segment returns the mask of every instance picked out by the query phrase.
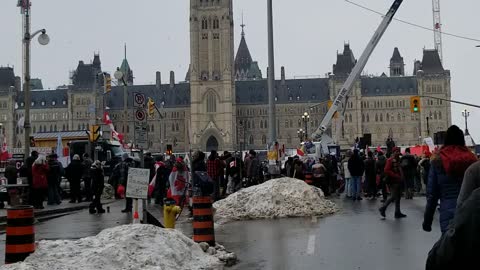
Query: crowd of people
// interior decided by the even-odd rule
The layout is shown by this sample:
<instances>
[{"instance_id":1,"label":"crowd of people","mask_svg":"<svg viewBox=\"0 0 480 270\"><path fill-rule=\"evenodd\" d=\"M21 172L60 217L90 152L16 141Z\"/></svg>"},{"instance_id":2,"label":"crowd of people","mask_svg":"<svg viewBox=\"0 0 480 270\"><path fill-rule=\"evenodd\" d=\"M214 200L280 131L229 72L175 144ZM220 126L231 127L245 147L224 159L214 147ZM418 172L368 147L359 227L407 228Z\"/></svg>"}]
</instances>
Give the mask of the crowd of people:
<instances>
[{"instance_id":1,"label":"crowd of people","mask_svg":"<svg viewBox=\"0 0 480 270\"><path fill-rule=\"evenodd\" d=\"M60 205L62 202L62 198L67 196L63 191L61 183L64 176L69 182L70 195L70 203L80 203L84 201L90 202L90 213L105 213L100 202L104 187L104 174L102 164L99 160L93 162L90 158L88 154L84 154L81 159L79 155L74 155L70 164L65 168L58 160L57 154L53 153L47 156L41 155L37 152L33 151L26 161L24 165L20 168L20 172L17 171L14 163L9 164L6 169L6 177L10 183L16 183L17 174L28 179L29 191L29 202L36 209L44 209L44 203L46 199L48 205ZM81 182L85 183L83 191L81 189Z\"/></svg>"}]
</instances>

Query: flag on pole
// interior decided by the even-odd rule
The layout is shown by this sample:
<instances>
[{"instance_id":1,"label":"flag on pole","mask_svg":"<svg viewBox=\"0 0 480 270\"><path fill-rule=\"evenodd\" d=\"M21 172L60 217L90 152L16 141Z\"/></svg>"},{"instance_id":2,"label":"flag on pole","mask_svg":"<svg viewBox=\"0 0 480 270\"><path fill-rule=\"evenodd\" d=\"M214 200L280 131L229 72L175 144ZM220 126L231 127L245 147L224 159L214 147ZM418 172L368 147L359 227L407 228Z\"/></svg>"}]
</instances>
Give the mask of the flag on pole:
<instances>
[{"instance_id":1,"label":"flag on pole","mask_svg":"<svg viewBox=\"0 0 480 270\"><path fill-rule=\"evenodd\" d=\"M107 111L105 111L104 114L104 120L103 118L104 124L109 126L112 133L112 138L113 138L123 144L124 135L116 131L112 121Z\"/></svg>"}]
</instances>

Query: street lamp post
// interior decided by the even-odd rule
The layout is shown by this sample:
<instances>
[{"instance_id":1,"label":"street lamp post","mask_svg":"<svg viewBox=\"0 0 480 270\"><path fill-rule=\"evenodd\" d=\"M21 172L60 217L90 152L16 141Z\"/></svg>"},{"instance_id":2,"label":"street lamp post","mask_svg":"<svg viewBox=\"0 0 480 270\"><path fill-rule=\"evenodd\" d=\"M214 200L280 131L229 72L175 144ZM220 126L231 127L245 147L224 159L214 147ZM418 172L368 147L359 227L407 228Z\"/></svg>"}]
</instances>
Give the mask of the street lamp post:
<instances>
[{"instance_id":1,"label":"street lamp post","mask_svg":"<svg viewBox=\"0 0 480 270\"><path fill-rule=\"evenodd\" d=\"M274 48L273 25L273 9L272 0L267 0L267 11L268 45L268 79L269 115L269 132L270 146L274 146L277 139L276 128L276 121L275 98L275 87L274 82L275 78L274 63Z\"/></svg>"},{"instance_id":2,"label":"street lamp post","mask_svg":"<svg viewBox=\"0 0 480 270\"><path fill-rule=\"evenodd\" d=\"M469 135L468 126L468 119L470 115L470 112L466 109L462 111L462 114L465 120L465 135Z\"/></svg>"},{"instance_id":3,"label":"street lamp post","mask_svg":"<svg viewBox=\"0 0 480 270\"><path fill-rule=\"evenodd\" d=\"M127 127L128 107L128 93L127 84L125 79L125 75L117 66L117 70L114 74L114 78L118 80L121 80L123 84L123 93L124 95L123 100L124 98L123 107L123 131L124 141L127 141L127 133L126 131Z\"/></svg>"},{"instance_id":4,"label":"street lamp post","mask_svg":"<svg viewBox=\"0 0 480 270\"><path fill-rule=\"evenodd\" d=\"M44 29L39 30L31 34L30 20L31 4L30 0L19 0L17 6L21 8L21 13L23 16L23 37L22 41L23 45L24 64L24 80L23 84L24 98L25 109L24 122L24 144L25 158L29 157L30 147L30 133L31 129L30 118L31 95L30 90L30 83L31 79L30 70L30 53L31 41L36 35L40 34L38 41L41 45L47 45L49 42L49 37L46 33L46 30Z\"/></svg>"},{"instance_id":5,"label":"street lamp post","mask_svg":"<svg viewBox=\"0 0 480 270\"><path fill-rule=\"evenodd\" d=\"M299 129L297 132L298 137L300 141L300 143L302 143L304 138L304 135L305 133L303 129Z\"/></svg>"},{"instance_id":6,"label":"street lamp post","mask_svg":"<svg viewBox=\"0 0 480 270\"><path fill-rule=\"evenodd\" d=\"M308 139L308 124L310 120L310 116L308 112L306 112L302 115L302 119L304 123L305 131L305 139Z\"/></svg>"},{"instance_id":7,"label":"street lamp post","mask_svg":"<svg viewBox=\"0 0 480 270\"><path fill-rule=\"evenodd\" d=\"M429 116L426 117L427 131L427 135L430 136L430 131L429 120L432 118Z\"/></svg>"}]
</instances>

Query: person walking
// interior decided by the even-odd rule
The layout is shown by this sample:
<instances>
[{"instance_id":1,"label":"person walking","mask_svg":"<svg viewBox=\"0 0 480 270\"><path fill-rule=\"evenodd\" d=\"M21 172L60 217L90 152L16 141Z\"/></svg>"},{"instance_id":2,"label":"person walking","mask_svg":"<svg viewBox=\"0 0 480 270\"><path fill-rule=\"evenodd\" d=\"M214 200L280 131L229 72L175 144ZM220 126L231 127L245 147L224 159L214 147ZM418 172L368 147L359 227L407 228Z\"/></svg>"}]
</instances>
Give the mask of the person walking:
<instances>
[{"instance_id":1,"label":"person walking","mask_svg":"<svg viewBox=\"0 0 480 270\"><path fill-rule=\"evenodd\" d=\"M86 198L85 201L92 201L93 197L92 187L92 180L90 175L91 167L93 163L93 161L86 152L82 157L83 157L82 166L83 166L83 170L82 179L84 183L84 187L85 195Z\"/></svg>"},{"instance_id":2,"label":"person walking","mask_svg":"<svg viewBox=\"0 0 480 270\"><path fill-rule=\"evenodd\" d=\"M33 205L35 209L44 209L43 202L47 193L48 185L47 175L49 170L47 162L44 156L39 156L32 166L32 199Z\"/></svg>"},{"instance_id":3,"label":"person walking","mask_svg":"<svg viewBox=\"0 0 480 270\"><path fill-rule=\"evenodd\" d=\"M64 170L62 164L56 159L58 158L57 154L51 154L48 158L48 164L49 170L47 175L48 185L48 196L47 205L57 205L61 204L61 198L60 193L58 188L59 186L58 184L61 179Z\"/></svg>"},{"instance_id":4,"label":"person walking","mask_svg":"<svg viewBox=\"0 0 480 270\"><path fill-rule=\"evenodd\" d=\"M422 186L421 189L420 193L423 195L427 194L426 193L426 188L428 184L428 178L430 170L431 165L431 161L430 160L431 154L427 152L425 152L423 156L418 165L420 169L420 177L422 178L421 185Z\"/></svg>"},{"instance_id":5,"label":"person walking","mask_svg":"<svg viewBox=\"0 0 480 270\"><path fill-rule=\"evenodd\" d=\"M29 203L33 205L34 203L33 181L33 171L32 173L34 162L38 159L39 155L40 154L36 151L32 151L30 156L27 158L25 163L22 167L22 171L21 175L25 177L27 177L29 188L29 196L28 194L29 199Z\"/></svg>"},{"instance_id":6,"label":"person walking","mask_svg":"<svg viewBox=\"0 0 480 270\"><path fill-rule=\"evenodd\" d=\"M341 166L343 173L345 181L345 194L346 198L352 198L352 176L348 168L348 162L352 155L353 155L353 151L352 150L348 150L346 153L344 160L342 162L342 166Z\"/></svg>"},{"instance_id":7,"label":"person walking","mask_svg":"<svg viewBox=\"0 0 480 270\"><path fill-rule=\"evenodd\" d=\"M403 178L405 185L405 199L413 199L415 178L417 167L417 163L415 158L412 154L411 156L410 148L405 149L405 154L401 157L400 162Z\"/></svg>"},{"instance_id":8,"label":"person walking","mask_svg":"<svg viewBox=\"0 0 480 270\"><path fill-rule=\"evenodd\" d=\"M362 177L364 173L365 169L365 167L364 163L359 154L359 153L358 149L355 149L351 158L349 159L348 164L348 170L349 170L352 177L352 199L355 200L362 200L361 194L362 192L361 188L362 182Z\"/></svg>"},{"instance_id":9,"label":"person walking","mask_svg":"<svg viewBox=\"0 0 480 270\"><path fill-rule=\"evenodd\" d=\"M82 201L81 190L80 185L84 170L83 165L80 159L80 155L74 155L71 163L67 166L66 171L66 175L70 185L70 192L71 198L70 203L77 203L75 202L81 203Z\"/></svg>"},{"instance_id":10,"label":"person walking","mask_svg":"<svg viewBox=\"0 0 480 270\"><path fill-rule=\"evenodd\" d=\"M373 200L377 199L376 198L377 193L377 189L376 176L377 178L376 162L373 155L373 152L369 151L367 154L367 158L365 161L365 178L367 182L367 195L368 199Z\"/></svg>"},{"instance_id":11,"label":"person walking","mask_svg":"<svg viewBox=\"0 0 480 270\"><path fill-rule=\"evenodd\" d=\"M249 156L247 160L245 165L246 169L246 176L248 180L250 185L256 185L259 183L259 179L260 165L259 161L257 157L257 153L253 150L249 150Z\"/></svg>"},{"instance_id":12,"label":"person walking","mask_svg":"<svg viewBox=\"0 0 480 270\"><path fill-rule=\"evenodd\" d=\"M98 214L106 213L102 206L101 199L103 192L105 184L104 183L104 174L102 164L98 159L91 166L89 175L91 176L92 186L93 199L89 207L89 213L91 214L100 213Z\"/></svg>"},{"instance_id":13,"label":"person walking","mask_svg":"<svg viewBox=\"0 0 480 270\"><path fill-rule=\"evenodd\" d=\"M401 212L401 206L400 201L401 199L402 189L404 185L402 174L400 167L400 150L398 147L394 147L392 157L387 160L384 172L387 178L390 189L391 194L389 198L385 202L383 206L379 210L380 214L384 219L386 216L386 210L391 203L395 202L395 219L405 218L407 216Z\"/></svg>"},{"instance_id":14,"label":"person walking","mask_svg":"<svg viewBox=\"0 0 480 270\"><path fill-rule=\"evenodd\" d=\"M386 176L384 171L385 169L387 159L382 151L379 151L376 163L376 166L377 174L379 178L380 182L379 184L382 191L382 195L383 199L380 201L383 203L387 200L388 196L387 191Z\"/></svg>"},{"instance_id":15,"label":"person walking","mask_svg":"<svg viewBox=\"0 0 480 270\"><path fill-rule=\"evenodd\" d=\"M431 227L434 215L437 209L438 202L440 199L440 224L442 235L448 230L448 226L450 222L454 217L457 206L457 202L460 192L465 173L469 166L476 162L477 158L465 145L465 138L462 130L455 125L450 127L447 131L444 144L438 153L433 154L427 190L427 203L424 216L423 229L428 232L431 231Z\"/></svg>"},{"instance_id":16,"label":"person walking","mask_svg":"<svg viewBox=\"0 0 480 270\"><path fill-rule=\"evenodd\" d=\"M233 156L226 160L226 174L228 178L227 191L227 195L233 194L235 192L241 189L242 183L242 179L244 176L243 167L244 169L244 164L240 156L240 153L236 153L235 156Z\"/></svg>"}]
</instances>

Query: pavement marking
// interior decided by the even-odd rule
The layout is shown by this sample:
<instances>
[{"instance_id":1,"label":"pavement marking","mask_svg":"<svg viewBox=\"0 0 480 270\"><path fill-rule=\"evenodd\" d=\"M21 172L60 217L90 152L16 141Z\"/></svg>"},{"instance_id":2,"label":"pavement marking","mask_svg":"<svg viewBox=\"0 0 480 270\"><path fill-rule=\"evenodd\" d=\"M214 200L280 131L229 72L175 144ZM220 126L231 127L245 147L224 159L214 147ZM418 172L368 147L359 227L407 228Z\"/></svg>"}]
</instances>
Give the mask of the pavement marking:
<instances>
[{"instance_id":1,"label":"pavement marking","mask_svg":"<svg viewBox=\"0 0 480 270\"><path fill-rule=\"evenodd\" d=\"M307 247L307 254L309 255L313 255L315 252L315 244L316 236L312 234L312 235L309 236Z\"/></svg>"}]
</instances>

